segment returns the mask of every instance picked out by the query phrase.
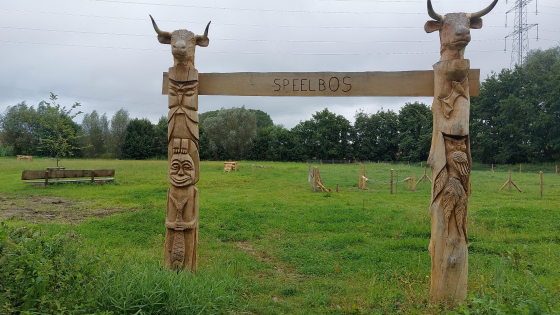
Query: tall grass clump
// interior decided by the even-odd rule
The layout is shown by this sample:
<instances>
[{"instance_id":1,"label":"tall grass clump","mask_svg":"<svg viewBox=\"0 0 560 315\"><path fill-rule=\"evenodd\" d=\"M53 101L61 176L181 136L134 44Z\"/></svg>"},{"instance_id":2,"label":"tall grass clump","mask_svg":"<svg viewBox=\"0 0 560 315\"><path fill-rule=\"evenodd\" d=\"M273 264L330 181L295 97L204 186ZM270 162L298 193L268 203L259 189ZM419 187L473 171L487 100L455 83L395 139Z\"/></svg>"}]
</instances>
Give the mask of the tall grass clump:
<instances>
[{"instance_id":1,"label":"tall grass clump","mask_svg":"<svg viewBox=\"0 0 560 315\"><path fill-rule=\"evenodd\" d=\"M107 271L101 275L99 294L98 309L121 314L224 314L238 307L240 286L239 280L235 277L231 268L217 268L213 271L201 272L195 275L187 271L179 272L161 269L161 264L148 262L139 263L122 263L119 268Z\"/></svg>"},{"instance_id":2,"label":"tall grass clump","mask_svg":"<svg viewBox=\"0 0 560 315\"><path fill-rule=\"evenodd\" d=\"M67 313L80 314L85 314L87 309L94 304L94 297L89 293L94 291L95 276L97 267L97 259L87 257L78 251L79 236L72 233L63 235L47 236L44 230L40 230L24 227L8 227L2 223L0 229L0 309L3 314L63 314Z\"/></svg>"}]
</instances>

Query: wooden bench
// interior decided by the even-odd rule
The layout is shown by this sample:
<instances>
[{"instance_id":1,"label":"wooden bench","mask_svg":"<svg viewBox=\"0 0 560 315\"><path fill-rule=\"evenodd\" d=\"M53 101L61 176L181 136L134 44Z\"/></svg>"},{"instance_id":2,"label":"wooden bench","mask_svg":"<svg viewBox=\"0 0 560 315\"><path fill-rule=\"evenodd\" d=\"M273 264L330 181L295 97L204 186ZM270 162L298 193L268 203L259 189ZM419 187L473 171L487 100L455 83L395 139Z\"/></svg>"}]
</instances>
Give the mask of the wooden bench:
<instances>
[{"instance_id":1,"label":"wooden bench","mask_svg":"<svg viewBox=\"0 0 560 315\"><path fill-rule=\"evenodd\" d=\"M50 183L69 182L88 182L103 183L107 181L114 181L115 169L107 169L105 170L58 170L36 171L22 171L22 180L26 183L31 183L37 186L44 186ZM42 179L42 181L28 181L31 180L35 180L37 179ZM76 178L83 178L81 179L75 179ZM95 178L97 177L103 177L101 178ZM74 179L68 179L73 177ZM67 180L60 180L65 179Z\"/></svg>"},{"instance_id":2,"label":"wooden bench","mask_svg":"<svg viewBox=\"0 0 560 315\"><path fill-rule=\"evenodd\" d=\"M224 162L225 166L223 171L226 172L230 172L233 168L233 170L237 171L237 161L233 161L235 162Z\"/></svg>"},{"instance_id":3,"label":"wooden bench","mask_svg":"<svg viewBox=\"0 0 560 315\"><path fill-rule=\"evenodd\" d=\"M17 155L17 160L20 161L26 159L30 161L31 163L33 160L33 156L21 155Z\"/></svg>"}]
</instances>

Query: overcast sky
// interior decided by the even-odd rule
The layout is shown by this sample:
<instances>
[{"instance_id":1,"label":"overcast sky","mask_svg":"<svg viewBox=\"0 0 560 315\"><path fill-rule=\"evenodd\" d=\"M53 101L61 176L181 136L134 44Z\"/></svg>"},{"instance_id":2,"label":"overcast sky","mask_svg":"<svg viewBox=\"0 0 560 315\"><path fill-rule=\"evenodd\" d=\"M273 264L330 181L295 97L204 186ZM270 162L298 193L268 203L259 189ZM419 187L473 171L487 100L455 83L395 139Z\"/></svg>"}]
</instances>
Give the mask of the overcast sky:
<instances>
[{"instance_id":1,"label":"overcast sky","mask_svg":"<svg viewBox=\"0 0 560 315\"><path fill-rule=\"evenodd\" d=\"M246 0L235 1L217 0L193 1L165 0L2 0L0 4L0 111L25 100L31 106L47 99L51 91L59 96L59 103L69 106L76 102L82 103L81 111L89 113L95 110L110 117L120 108L128 110L131 117L148 118L154 122L167 113L167 97L161 95L162 75L173 63L170 46L158 42L148 15L152 14L161 30L187 29L201 35L208 21L212 21L209 32L210 44L207 48L196 47L196 68L201 72L298 72L337 71L341 72L427 70L439 59L439 38L437 33L425 34L423 27L428 18L425 0L284 0L280 1ZM431 105L431 98L396 98L257 97L199 96L199 113L223 108L240 107L263 110L269 114L275 123L290 128L325 108L352 121L357 110L374 113L383 108L397 111L407 102L420 101ZM513 31L514 13L506 14L516 1L500 0L495 9L484 18L484 28L471 31L472 39L464 57L471 60L471 67L481 69L481 79L510 66L512 41L504 42L504 37ZM558 0L538 0L538 16L534 0L528 7L528 23L539 23L539 41L536 27L529 31L530 47L545 49L560 44L560 4ZM440 14L452 12L475 12L489 5L492 0L433 0L434 8ZM81 123L82 114L75 119Z\"/></svg>"}]
</instances>

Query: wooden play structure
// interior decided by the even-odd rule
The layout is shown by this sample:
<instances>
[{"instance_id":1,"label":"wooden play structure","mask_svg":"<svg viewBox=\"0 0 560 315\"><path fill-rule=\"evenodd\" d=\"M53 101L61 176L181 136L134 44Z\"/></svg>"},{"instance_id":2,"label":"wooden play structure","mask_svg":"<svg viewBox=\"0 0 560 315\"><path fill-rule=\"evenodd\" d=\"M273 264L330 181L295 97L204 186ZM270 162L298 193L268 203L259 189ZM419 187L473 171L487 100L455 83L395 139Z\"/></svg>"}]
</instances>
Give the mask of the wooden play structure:
<instances>
[{"instance_id":1,"label":"wooden play structure","mask_svg":"<svg viewBox=\"0 0 560 315\"><path fill-rule=\"evenodd\" d=\"M115 173L115 169L95 170L64 170L48 169L45 171L23 171L21 178L25 183L28 183L43 187L49 184L56 183L85 182L102 183L114 180ZM41 181L33 181L33 180L41 179Z\"/></svg>"},{"instance_id":2,"label":"wooden play structure","mask_svg":"<svg viewBox=\"0 0 560 315\"><path fill-rule=\"evenodd\" d=\"M513 185L519 192L523 192L518 186L514 181L513 183L512 176L512 172L513 171L509 170L509 177L507 181L504 184L499 190L500 191L504 189L506 185L510 184L509 185L509 190L511 193L511 186ZM541 173L541 188L542 188L542 171ZM541 193L542 193L542 189L541 189Z\"/></svg>"},{"instance_id":3,"label":"wooden play structure","mask_svg":"<svg viewBox=\"0 0 560 315\"><path fill-rule=\"evenodd\" d=\"M231 162L224 161L224 167L223 172L231 172L229 171L233 170L237 171L238 169L238 165L237 161Z\"/></svg>"},{"instance_id":4,"label":"wooden play structure","mask_svg":"<svg viewBox=\"0 0 560 315\"><path fill-rule=\"evenodd\" d=\"M317 191L318 187L322 192L329 192L333 191L330 189L328 189L323 185L321 177L319 171L318 166L317 168L316 166L312 168L311 180L312 182L312 187L314 191Z\"/></svg>"},{"instance_id":5,"label":"wooden play structure","mask_svg":"<svg viewBox=\"0 0 560 315\"><path fill-rule=\"evenodd\" d=\"M493 9L498 0L494 0L489 6L479 12L439 14L433 9L431 1L427 0L428 15L433 19L425 23L424 30L428 33L439 31L441 60L433 65L433 70L423 71L377 72L334 72L216 73L199 73L194 66L195 46L207 47L209 43L208 32L209 22L202 37L187 30L161 31L152 18L152 23L160 44L171 44L174 64L163 76L162 94L168 95L169 180L172 186L168 190L164 266L170 269L188 269L196 272L196 264L198 237L198 191L195 185L199 179L198 133L198 95L285 96L433 96L433 138L428 161L431 169L432 195L430 204L431 224L431 238L429 248L431 260L431 302L463 303L467 295L468 264L467 209L470 192L470 169L472 164L469 135L470 98L478 95L480 70L471 69L469 60L464 59L465 48L471 40L470 29L482 28L482 17ZM328 191L322 184L318 170L315 166L311 178L314 189L318 187L323 191ZM363 188L367 179L364 173L360 175ZM421 179L429 178L425 173Z\"/></svg>"}]
</instances>

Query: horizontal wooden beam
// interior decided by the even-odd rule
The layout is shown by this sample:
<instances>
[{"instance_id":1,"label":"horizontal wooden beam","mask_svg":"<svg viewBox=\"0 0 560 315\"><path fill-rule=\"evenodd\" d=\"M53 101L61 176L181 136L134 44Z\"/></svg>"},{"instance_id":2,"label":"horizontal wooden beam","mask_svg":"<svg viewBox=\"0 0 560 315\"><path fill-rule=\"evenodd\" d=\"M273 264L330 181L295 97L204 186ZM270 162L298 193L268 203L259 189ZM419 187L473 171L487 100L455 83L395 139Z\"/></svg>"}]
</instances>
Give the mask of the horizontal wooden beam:
<instances>
[{"instance_id":1,"label":"horizontal wooden beam","mask_svg":"<svg viewBox=\"0 0 560 315\"><path fill-rule=\"evenodd\" d=\"M199 95L267 96L306 96L339 97L384 96L432 97L434 92L434 70L426 71L376 72L287 72L265 73L250 72L230 73L199 73ZM470 96L475 97L479 95L480 76L480 69L471 69L469 74ZM168 73L164 71L163 78L162 94L167 96L168 82Z\"/></svg>"},{"instance_id":2,"label":"horizontal wooden beam","mask_svg":"<svg viewBox=\"0 0 560 315\"><path fill-rule=\"evenodd\" d=\"M49 179L62 178L72 178L91 177L93 172L93 177L104 177L115 176L115 169L106 169L104 170L59 170L37 171L23 171L21 180L45 179L46 173L48 173Z\"/></svg>"}]
</instances>

